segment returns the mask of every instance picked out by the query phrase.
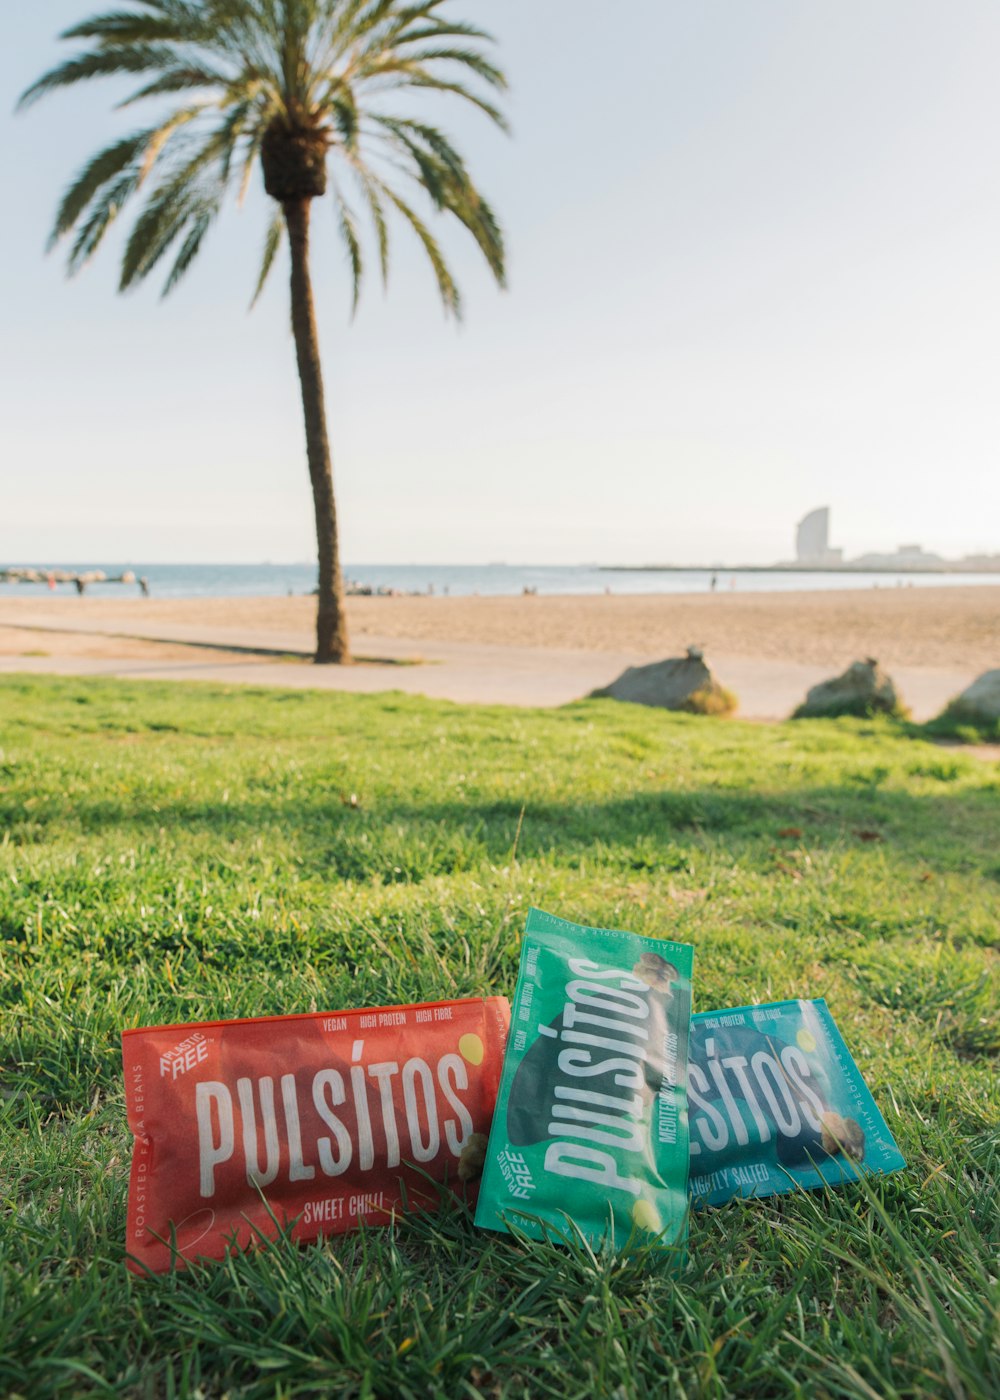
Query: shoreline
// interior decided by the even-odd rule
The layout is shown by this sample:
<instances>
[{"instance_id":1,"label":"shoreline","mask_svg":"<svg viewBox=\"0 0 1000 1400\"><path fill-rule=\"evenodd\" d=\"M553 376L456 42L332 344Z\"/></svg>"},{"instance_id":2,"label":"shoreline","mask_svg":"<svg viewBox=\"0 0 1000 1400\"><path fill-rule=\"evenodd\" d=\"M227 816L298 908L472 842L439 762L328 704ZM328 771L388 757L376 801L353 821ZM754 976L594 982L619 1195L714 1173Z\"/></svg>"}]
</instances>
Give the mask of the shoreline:
<instances>
[{"instance_id":1,"label":"shoreline","mask_svg":"<svg viewBox=\"0 0 1000 1400\"><path fill-rule=\"evenodd\" d=\"M778 569L763 564L690 568L679 565L591 565L583 566L361 565L345 570L345 584L353 585L353 597L449 598L454 599L540 597L548 599L667 596L674 597L738 593L860 592L885 590L991 589L1000 586L1000 573L856 568L820 568L794 565ZM97 581L90 566L82 572L86 598L112 602L139 597L143 580L148 586L148 596L161 602L193 602L197 600L314 597L316 567L301 564L291 566L135 565L133 585ZM0 603L57 601L78 596L75 588L68 583L49 593L43 584L0 583ZM118 566L107 566L108 574L118 572Z\"/></svg>"}]
</instances>

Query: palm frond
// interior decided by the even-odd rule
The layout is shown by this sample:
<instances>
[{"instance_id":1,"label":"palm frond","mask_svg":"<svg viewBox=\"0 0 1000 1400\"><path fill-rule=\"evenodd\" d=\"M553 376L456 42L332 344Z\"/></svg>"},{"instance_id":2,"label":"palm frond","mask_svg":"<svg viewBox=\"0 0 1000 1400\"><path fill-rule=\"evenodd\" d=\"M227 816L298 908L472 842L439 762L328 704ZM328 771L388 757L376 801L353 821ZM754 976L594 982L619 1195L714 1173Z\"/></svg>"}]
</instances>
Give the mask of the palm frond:
<instances>
[{"instance_id":1,"label":"palm frond","mask_svg":"<svg viewBox=\"0 0 1000 1400\"><path fill-rule=\"evenodd\" d=\"M385 197L392 203L414 230L423 246L434 271L445 311L461 320L461 296L437 242L412 208L389 186L380 182L380 188Z\"/></svg>"},{"instance_id":2,"label":"palm frond","mask_svg":"<svg viewBox=\"0 0 1000 1400\"><path fill-rule=\"evenodd\" d=\"M492 43L492 36L480 27L464 22L436 19L422 27L410 28L403 32L404 25L400 25L400 31L392 35L392 42L396 46L432 39L455 38L478 40ZM406 21L407 26L413 22L412 18Z\"/></svg>"},{"instance_id":3,"label":"palm frond","mask_svg":"<svg viewBox=\"0 0 1000 1400\"><path fill-rule=\"evenodd\" d=\"M91 205L87 217L80 226L69 255L67 267L70 275L76 274L97 251L106 233L135 188L137 176L135 170L128 170L114 183L105 186Z\"/></svg>"},{"instance_id":4,"label":"palm frond","mask_svg":"<svg viewBox=\"0 0 1000 1400\"><path fill-rule=\"evenodd\" d=\"M217 87L226 83L222 74L204 65L189 65L184 67L172 67L150 83L117 104L120 109L151 97L192 89Z\"/></svg>"},{"instance_id":5,"label":"palm frond","mask_svg":"<svg viewBox=\"0 0 1000 1400\"><path fill-rule=\"evenodd\" d=\"M377 52L366 60L359 60L356 70L358 76L363 77L382 75L393 72L410 73L423 77L431 77L424 66L428 63L456 63L468 69L493 87L502 90L506 87L506 78L499 69L475 51L443 47L425 49L415 53L400 53L392 49Z\"/></svg>"},{"instance_id":6,"label":"palm frond","mask_svg":"<svg viewBox=\"0 0 1000 1400\"><path fill-rule=\"evenodd\" d=\"M339 9L330 33L330 45L338 50L347 43L355 44L382 22L393 9L393 0L345 0Z\"/></svg>"},{"instance_id":7,"label":"palm frond","mask_svg":"<svg viewBox=\"0 0 1000 1400\"><path fill-rule=\"evenodd\" d=\"M446 207L472 235L499 286L506 287L505 248L502 229L492 209L469 181L463 185L450 187L446 201Z\"/></svg>"},{"instance_id":8,"label":"palm frond","mask_svg":"<svg viewBox=\"0 0 1000 1400\"><path fill-rule=\"evenodd\" d=\"M450 175L454 172L447 162L439 158L432 149L427 149L411 129L411 124L402 120L386 117L375 117L375 124L389 133L392 146L407 156L416 168L416 175L438 209L444 209L446 200L446 186Z\"/></svg>"},{"instance_id":9,"label":"palm frond","mask_svg":"<svg viewBox=\"0 0 1000 1400\"><path fill-rule=\"evenodd\" d=\"M245 102L234 105L226 116L215 137L218 149L220 162L220 178L223 185L228 185L232 169L233 160L237 152L240 138L248 128L253 110L253 103Z\"/></svg>"},{"instance_id":10,"label":"palm frond","mask_svg":"<svg viewBox=\"0 0 1000 1400\"><path fill-rule=\"evenodd\" d=\"M368 207L376 234L382 283L384 288L388 286L389 264L389 239L388 226L376 183L363 163L359 161L352 166L353 171L360 186Z\"/></svg>"},{"instance_id":11,"label":"palm frond","mask_svg":"<svg viewBox=\"0 0 1000 1400\"><path fill-rule=\"evenodd\" d=\"M207 214L210 222L218 210L226 188L226 178L234 135L229 123L210 134L193 156L154 190L133 227L124 252L119 286L122 291L148 275L187 226L194 227Z\"/></svg>"},{"instance_id":12,"label":"palm frond","mask_svg":"<svg viewBox=\"0 0 1000 1400\"><path fill-rule=\"evenodd\" d=\"M340 232L347 252L352 275L353 292L352 299L352 316L355 314L359 303L364 267L356 217L344 199L338 187L334 185L334 196Z\"/></svg>"},{"instance_id":13,"label":"palm frond","mask_svg":"<svg viewBox=\"0 0 1000 1400\"><path fill-rule=\"evenodd\" d=\"M394 66L387 63L377 76L391 80L394 87L402 89L409 88L440 92L458 96L482 112L503 131L508 131L509 127L505 117L498 107L463 83L439 78L415 65L403 64Z\"/></svg>"},{"instance_id":14,"label":"palm frond","mask_svg":"<svg viewBox=\"0 0 1000 1400\"><path fill-rule=\"evenodd\" d=\"M161 187L150 197L134 225L125 248L118 288L123 291L149 274L168 250L190 220L200 212L198 195L179 181L172 181Z\"/></svg>"},{"instance_id":15,"label":"palm frond","mask_svg":"<svg viewBox=\"0 0 1000 1400\"><path fill-rule=\"evenodd\" d=\"M127 73L137 73L167 68L175 59L174 51L167 46L137 45L131 48L96 50L69 60L46 73L26 90L19 99L18 108L25 108L56 89L90 79Z\"/></svg>"},{"instance_id":16,"label":"palm frond","mask_svg":"<svg viewBox=\"0 0 1000 1400\"><path fill-rule=\"evenodd\" d=\"M443 164L452 176L459 179L468 178L465 162L448 137L439 129L428 124L410 119L382 118L380 122L409 148L422 141L439 163Z\"/></svg>"},{"instance_id":17,"label":"palm frond","mask_svg":"<svg viewBox=\"0 0 1000 1400\"><path fill-rule=\"evenodd\" d=\"M335 130L344 149L348 151L353 150L356 144L360 120L360 115L351 89L346 87L341 91L337 92L329 102L329 111L332 116Z\"/></svg>"},{"instance_id":18,"label":"palm frond","mask_svg":"<svg viewBox=\"0 0 1000 1400\"><path fill-rule=\"evenodd\" d=\"M410 78L407 86L459 96L483 113L501 130L506 133L510 133L510 126L503 112L489 101L460 83L444 81L436 78L420 76Z\"/></svg>"},{"instance_id":19,"label":"palm frond","mask_svg":"<svg viewBox=\"0 0 1000 1400\"><path fill-rule=\"evenodd\" d=\"M103 45L144 44L183 39L189 37L191 30L190 24L185 24L181 15L168 12L157 14L143 14L132 11L120 11L93 17L78 23L63 31L60 37L66 40L96 40Z\"/></svg>"},{"instance_id":20,"label":"palm frond","mask_svg":"<svg viewBox=\"0 0 1000 1400\"><path fill-rule=\"evenodd\" d=\"M73 228L85 209L100 189L134 163L145 150L154 132L148 130L136 133L104 149L87 164L65 194L59 208L49 242L50 247Z\"/></svg>"},{"instance_id":21,"label":"palm frond","mask_svg":"<svg viewBox=\"0 0 1000 1400\"><path fill-rule=\"evenodd\" d=\"M248 133L244 148L241 173L238 187L237 202L241 207L245 201L247 193L259 160L264 133L264 127L258 122Z\"/></svg>"},{"instance_id":22,"label":"palm frond","mask_svg":"<svg viewBox=\"0 0 1000 1400\"><path fill-rule=\"evenodd\" d=\"M182 246L161 292L161 296L165 297L174 287L192 263L218 209L217 204L204 206L200 212L190 217L190 231Z\"/></svg>"},{"instance_id":23,"label":"palm frond","mask_svg":"<svg viewBox=\"0 0 1000 1400\"><path fill-rule=\"evenodd\" d=\"M262 294L283 239L285 227L283 212L279 208L273 217L266 236L261 267L250 308L254 307Z\"/></svg>"}]
</instances>

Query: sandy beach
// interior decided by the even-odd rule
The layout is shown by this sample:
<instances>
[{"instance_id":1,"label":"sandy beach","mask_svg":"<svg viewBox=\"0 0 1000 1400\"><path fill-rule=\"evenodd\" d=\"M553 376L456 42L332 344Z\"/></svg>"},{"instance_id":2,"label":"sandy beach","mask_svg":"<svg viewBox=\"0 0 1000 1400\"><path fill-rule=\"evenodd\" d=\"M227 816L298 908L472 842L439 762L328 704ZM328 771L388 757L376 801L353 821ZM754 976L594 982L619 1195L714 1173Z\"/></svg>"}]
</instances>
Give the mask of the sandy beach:
<instances>
[{"instance_id":1,"label":"sandy beach","mask_svg":"<svg viewBox=\"0 0 1000 1400\"><path fill-rule=\"evenodd\" d=\"M310 597L162 599L22 595L0 599L0 669L200 677L364 690L402 689L455 699L557 705L606 683L626 665L679 653L691 642L701 645L722 679L741 695L741 711L751 717L778 718L800 699L805 687L862 656L875 656L897 676L918 717L934 710L982 671L1000 665L1000 585L821 592L622 596L352 598L348 603L354 649L360 664L350 668L316 668L294 662L310 650L314 602Z\"/></svg>"}]
</instances>

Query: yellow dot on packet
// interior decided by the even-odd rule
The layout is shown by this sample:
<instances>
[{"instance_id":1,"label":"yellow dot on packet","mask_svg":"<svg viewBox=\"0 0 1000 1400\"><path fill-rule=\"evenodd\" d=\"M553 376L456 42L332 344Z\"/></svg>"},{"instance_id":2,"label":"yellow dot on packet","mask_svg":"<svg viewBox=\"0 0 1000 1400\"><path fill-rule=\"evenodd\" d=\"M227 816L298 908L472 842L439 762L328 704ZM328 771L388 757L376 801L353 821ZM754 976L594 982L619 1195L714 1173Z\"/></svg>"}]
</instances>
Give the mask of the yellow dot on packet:
<instances>
[{"instance_id":1,"label":"yellow dot on packet","mask_svg":"<svg viewBox=\"0 0 1000 1400\"><path fill-rule=\"evenodd\" d=\"M796 1033L796 1042L803 1051L810 1052L816 1051L817 1043L814 1036L809 1030L802 1028Z\"/></svg>"},{"instance_id":2,"label":"yellow dot on packet","mask_svg":"<svg viewBox=\"0 0 1000 1400\"><path fill-rule=\"evenodd\" d=\"M632 1219L637 1227L651 1233L659 1233L662 1228L662 1224L659 1215L652 1203L646 1199L640 1198L634 1204L631 1211Z\"/></svg>"},{"instance_id":3,"label":"yellow dot on packet","mask_svg":"<svg viewBox=\"0 0 1000 1400\"><path fill-rule=\"evenodd\" d=\"M475 1066L480 1065L484 1058L484 1044L479 1035L472 1033L462 1035L458 1044L459 1052L466 1061Z\"/></svg>"}]
</instances>

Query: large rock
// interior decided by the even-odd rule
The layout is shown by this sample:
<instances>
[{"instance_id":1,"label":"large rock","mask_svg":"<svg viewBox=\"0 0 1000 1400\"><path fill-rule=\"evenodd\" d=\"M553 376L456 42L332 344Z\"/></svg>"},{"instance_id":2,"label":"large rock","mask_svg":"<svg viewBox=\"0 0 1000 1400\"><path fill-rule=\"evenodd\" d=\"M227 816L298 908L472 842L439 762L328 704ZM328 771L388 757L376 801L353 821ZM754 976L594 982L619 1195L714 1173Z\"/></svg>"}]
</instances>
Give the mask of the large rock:
<instances>
[{"instance_id":1,"label":"large rock","mask_svg":"<svg viewBox=\"0 0 1000 1400\"><path fill-rule=\"evenodd\" d=\"M808 692L805 701L794 711L793 718L814 718L847 716L868 717L881 713L902 717L906 712L892 679L879 665L873 657L854 663L841 675L813 686Z\"/></svg>"},{"instance_id":2,"label":"large rock","mask_svg":"<svg viewBox=\"0 0 1000 1400\"><path fill-rule=\"evenodd\" d=\"M592 692L593 697L604 697L676 711L715 715L728 715L736 709L736 697L719 684L706 664L699 648L689 646L686 657L669 659L637 667L629 667L609 686Z\"/></svg>"},{"instance_id":3,"label":"large rock","mask_svg":"<svg viewBox=\"0 0 1000 1400\"><path fill-rule=\"evenodd\" d=\"M982 674L964 691L949 704L945 713L949 719L974 725L991 725L1000 722L1000 669L993 669Z\"/></svg>"}]
</instances>

